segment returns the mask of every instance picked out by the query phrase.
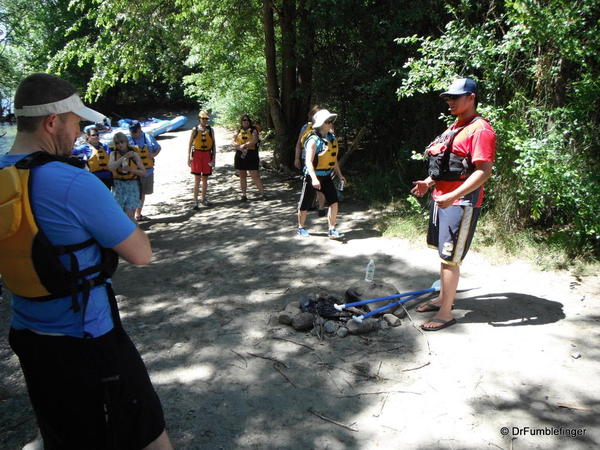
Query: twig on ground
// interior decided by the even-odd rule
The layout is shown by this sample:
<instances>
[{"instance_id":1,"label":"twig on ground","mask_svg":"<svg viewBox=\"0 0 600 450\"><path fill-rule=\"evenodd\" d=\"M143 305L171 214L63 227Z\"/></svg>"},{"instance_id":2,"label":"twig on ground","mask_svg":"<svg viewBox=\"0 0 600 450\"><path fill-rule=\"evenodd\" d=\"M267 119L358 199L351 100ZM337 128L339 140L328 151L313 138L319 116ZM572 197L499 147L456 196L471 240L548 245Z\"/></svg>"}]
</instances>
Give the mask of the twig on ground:
<instances>
[{"instance_id":1,"label":"twig on ground","mask_svg":"<svg viewBox=\"0 0 600 450\"><path fill-rule=\"evenodd\" d=\"M247 361L245 357L239 353L231 349L230 350L230 351L242 359L245 364L246 369L248 366L248 365Z\"/></svg>"},{"instance_id":2,"label":"twig on ground","mask_svg":"<svg viewBox=\"0 0 600 450\"><path fill-rule=\"evenodd\" d=\"M326 421L341 427L350 431L356 432L359 430L336 421L325 416L312 409L312 407L308 409L308 412Z\"/></svg>"},{"instance_id":3,"label":"twig on ground","mask_svg":"<svg viewBox=\"0 0 600 450\"><path fill-rule=\"evenodd\" d=\"M319 340L322 341L324 340L323 325L322 323L318 323L317 321L318 315L315 315L315 319L313 321L313 327L316 329L316 333Z\"/></svg>"},{"instance_id":4,"label":"twig on ground","mask_svg":"<svg viewBox=\"0 0 600 450\"><path fill-rule=\"evenodd\" d=\"M295 388L297 388L297 387L293 382L278 366L279 363L275 362L273 365L274 369L280 373L284 378L286 380Z\"/></svg>"},{"instance_id":5,"label":"twig on ground","mask_svg":"<svg viewBox=\"0 0 600 450\"><path fill-rule=\"evenodd\" d=\"M386 394L382 402L381 407L378 413L373 415L375 417L380 417L380 416L382 412L386 402L389 395L390 394Z\"/></svg>"},{"instance_id":6,"label":"twig on ground","mask_svg":"<svg viewBox=\"0 0 600 450\"><path fill-rule=\"evenodd\" d=\"M331 369L335 369L343 371L354 375L358 375L367 379L375 379L383 381L389 381L390 379L367 373L358 371L354 371L337 366L334 365L329 363L315 363L319 365L323 365Z\"/></svg>"},{"instance_id":7,"label":"twig on ground","mask_svg":"<svg viewBox=\"0 0 600 450\"><path fill-rule=\"evenodd\" d=\"M333 384L340 393L344 392L342 391L344 390L340 388L335 381L335 378L334 378L329 370L327 370L328 378Z\"/></svg>"},{"instance_id":8,"label":"twig on ground","mask_svg":"<svg viewBox=\"0 0 600 450\"><path fill-rule=\"evenodd\" d=\"M316 350L312 347L308 345L294 341L290 339L279 337L273 336L272 339L280 340L290 342L299 346L302 346L314 351Z\"/></svg>"},{"instance_id":9,"label":"twig on ground","mask_svg":"<svg viewBox=\"0 0 600 450\"><path fill-rule=\"evenodd\" d=\"M396 432L402 432L402 431L395 428L384 425L381 426L384 428L386 428L392 430Z\"/></svg>"},{"instance_id":10,"label":"twig on ground","mask_svg":"<svg viewBox=\"0 0 600 450\"><path fill-rule=\"evenodd\" d=\"M591 409L587 407L570 404L560 403L559 404L558 402L557 407L583 411L590 411Z\"/></svg>"},{"instance_id":11,"label":"twig on ground","mask_svg":"<svg viewBox=\"0 0 600 450\"><path fill-rule=\"evenodd\" d=\"M404 304L401 304L401 306L405 312L410 321L412 326L424 337L427 345L428 351L428 356L429 358L427 362L422 365L415 368L402 370L403 372L406 371L417 370L424 367L428 366L431 362L431 348L429 340L426 335L420 327L416 326L412 317L409 313Z\"/></svg>"},{"instance_id":12,"label":"twig on ground","mask_svg":"<svg viewBox=\"0 0 600 450\"><path fill-rule=\"evenodd\" d=\"M401 372L411 371L420 369L429 365L430 363L430 361L427 362L419 366L412 368L406 369L402 369Z\"/></svg>"},{"instance_id":13,"label":"twig on ground","mask_svg":"<svg viewBox=\"0 0 600 450\"><path fill-rule=\"evenodd\" d=\"M363 396L368 395L377 395L395 393L412 394L417 395L421 395L423 394L418 392L406 391L396 390L394 391L386 391L368 392L352 394L342 395L338 395L335 397L342 398L347 398Z\"/></svg>"},{"instance_id":14,"label":"twig on ground","mask_svg":"<svg viewBox=\"0 0 600 450\"><path fill-rule=\"evenodd\" d=\"M272 361L280 364L286 368L289 368L284 362L280 361L275 358L270 357L253 353L249 352L248 351L248 355L255 357L264 359Z\"/></svg>"}]
</instances>

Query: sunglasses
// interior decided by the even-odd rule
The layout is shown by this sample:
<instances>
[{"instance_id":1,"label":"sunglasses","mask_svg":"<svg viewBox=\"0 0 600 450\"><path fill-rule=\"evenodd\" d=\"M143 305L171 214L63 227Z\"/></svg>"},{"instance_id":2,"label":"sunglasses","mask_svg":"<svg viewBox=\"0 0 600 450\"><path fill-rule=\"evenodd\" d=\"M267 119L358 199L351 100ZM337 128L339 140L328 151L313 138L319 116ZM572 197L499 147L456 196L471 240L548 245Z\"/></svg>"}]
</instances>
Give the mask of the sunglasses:
<instances>
[{"instance_id":1,"label":"sunglasses","mask_svg":"<svg viewBox=\"0 0 600 450\"><path fill-rule=\"evenodd\" d=\"M327 120L323 123L326 124L331 124L335 121L331 120Z\"/></svg>"},{"instance_id":2,"label":"sunglasses","mask_svg":"<svg viewBox=\"0 0 600 450\"><path fill-rule=\"evenodd\" d=\"M92 137L97 137L100 135L96 134L90 134L87 136Z\"/></svg>"},{"instance_id":3,"label":"sunglasses","mask_svg":"<svg viewBox=\"0 0 600 450\"><path fill-rule=\"evenodd\" d=\"M202 117L201 120L208 120L210 119L206 117Z\"/></svg>"}]
</instances>

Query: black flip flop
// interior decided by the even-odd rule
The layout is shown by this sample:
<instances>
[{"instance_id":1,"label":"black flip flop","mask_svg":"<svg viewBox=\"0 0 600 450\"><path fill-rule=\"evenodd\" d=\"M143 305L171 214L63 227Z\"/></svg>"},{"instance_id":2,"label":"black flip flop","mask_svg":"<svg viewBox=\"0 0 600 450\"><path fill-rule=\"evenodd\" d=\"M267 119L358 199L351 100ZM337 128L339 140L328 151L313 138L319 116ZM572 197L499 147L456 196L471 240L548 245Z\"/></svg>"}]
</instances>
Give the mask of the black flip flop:
<instances>
[{"instance_id":1,"label":"black flip flop","mask_svg":"<svg viewBox=\"0 0 600 450\"><path fill-rule=\"evenodd\" d=\"M452 319L447 321L442 319L437 318L433 318L428 321L428 322L439 323L440 325L436 327L424 327L423 324L419 327L424 331L438 331L453 325L456 324L456 319Z\"/></svg>"}]
</instances>

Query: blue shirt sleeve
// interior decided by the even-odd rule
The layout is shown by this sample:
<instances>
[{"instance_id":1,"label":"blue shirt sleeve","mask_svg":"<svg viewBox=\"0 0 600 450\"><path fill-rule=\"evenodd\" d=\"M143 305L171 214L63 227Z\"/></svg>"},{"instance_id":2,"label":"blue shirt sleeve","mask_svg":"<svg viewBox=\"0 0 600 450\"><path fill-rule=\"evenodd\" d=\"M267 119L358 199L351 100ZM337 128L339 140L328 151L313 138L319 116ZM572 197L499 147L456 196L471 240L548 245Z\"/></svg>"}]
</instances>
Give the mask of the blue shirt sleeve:
<instances>
[{"instance_id":1,"label":"blue shirt sleeve","mask_svg":"<svg viewBox=\"0 0 600 450\"><path fill-rule=\"evenodd\" d=\"M91 151L90 147L86 144L76 147L71 151L71 155L74 156L81 158L83 156L85 156L85 159L89 159L91 155Z\"/></svg>"},{"instance_id":2,"label":"blue shirt sleeve","mask_svg":"<svg viewBox=\"0 0 600 450\"><path fill-rule=\"evenodd\" d=\"M148 134L145 134L148 144L150 153L151 152L156 152L161 149L161 147L158 143L156 139L152 136Z\"/></svg>"},{"instance_id":3,"label":"blue shirt sleeve","mask_svg":"<svg viewBox=\"0 0 600 450\"><path fill-rule=\"evenodd\" d=\"M68 192L67 199L67 207L76 220L104 247L111 248L127 239L135 230L136 226L127 216L116 202L111 193L97 177L89 173L83 171L72 179L72 185Z\"/></svg>"}]
</instances>

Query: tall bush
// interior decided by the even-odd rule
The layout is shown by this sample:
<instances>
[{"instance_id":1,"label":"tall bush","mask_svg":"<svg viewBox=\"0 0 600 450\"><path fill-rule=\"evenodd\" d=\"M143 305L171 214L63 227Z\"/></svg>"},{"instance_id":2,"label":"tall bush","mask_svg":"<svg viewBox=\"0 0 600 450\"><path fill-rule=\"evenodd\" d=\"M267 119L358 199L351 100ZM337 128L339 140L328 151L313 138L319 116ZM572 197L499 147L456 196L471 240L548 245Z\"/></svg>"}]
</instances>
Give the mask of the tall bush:
<instances>
[{"instance_id":1,"label":"tall bush","mask_svg":"<svg viewBox=\"0 0 600 450\"><path fill-rule=\"evenodd\" d=\"M480 108L492 122L498 134L497 159L494 176L489 189L492 211L510 227L537 226L564 237L565 243L578 253L588 247L598 251L600 247L600 226L597 212L600 207L599 146L600 68L600 5L594 0L567 1L563 0L486 2L462 1L446 3L450 18L440 36L434 37L409 36L398 39L399 44L416 46L416 56L408 60L404 68L408 73L398 90L399 99L441 88L456 76L470 76L480 81L482 89L480 100L487 106Z\"/></svg>"}]
</instances>

